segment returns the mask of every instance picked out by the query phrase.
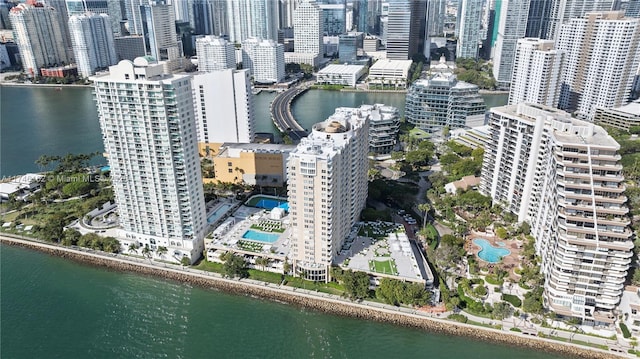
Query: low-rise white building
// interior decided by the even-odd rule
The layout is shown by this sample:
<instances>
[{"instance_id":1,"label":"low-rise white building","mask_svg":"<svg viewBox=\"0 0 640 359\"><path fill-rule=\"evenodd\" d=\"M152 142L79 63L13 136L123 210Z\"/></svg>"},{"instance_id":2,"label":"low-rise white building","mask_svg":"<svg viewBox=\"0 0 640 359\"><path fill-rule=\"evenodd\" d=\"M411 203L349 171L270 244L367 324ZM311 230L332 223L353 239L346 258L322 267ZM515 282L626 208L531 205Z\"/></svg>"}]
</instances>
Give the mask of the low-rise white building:
<instances>
[{"instance_id":1,"label":"low-rise white building","mask_svg":"<svg viewBox=\"0 0 640 359\"><path fill-rule=\"evenodd\" d=\"M289 63L306 64L310 65L314 67L319 67L321 57L317 54L311 53L289 52L284 52L284 59L285 63Z\"/></svg>"},{"instance_id":2,"label":"low-rise white building","mask_svg":"<svg viewBox=\"0 0 640 359\"><path fill-rule=\"evenodd\" d=\"M344 85L354 87L359 79L366 73L365 66L361 65L331 64L319 71L317 75L317 83L339 85Z\"/></svg>"},{"instance_id":3,"label":"low-rise white building","mask_svg":"<svg viewBox=\"0 0 640 359\"><path fill-rule=\"evenodd\" d=\"M377 85L406 88L408 79L409 72L412 62L411 60L397 60L381 59L374 63L369 70L369 74L368 81L370 85Z\"/></svg>"}]
</instances>

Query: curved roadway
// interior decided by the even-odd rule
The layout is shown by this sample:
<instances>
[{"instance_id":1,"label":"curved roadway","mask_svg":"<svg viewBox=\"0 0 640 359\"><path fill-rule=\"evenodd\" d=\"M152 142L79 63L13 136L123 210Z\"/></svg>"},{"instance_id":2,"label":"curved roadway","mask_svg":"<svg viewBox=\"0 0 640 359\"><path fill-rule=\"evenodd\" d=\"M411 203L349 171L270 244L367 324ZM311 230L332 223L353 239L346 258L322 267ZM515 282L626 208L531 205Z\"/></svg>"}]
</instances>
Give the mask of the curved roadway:
<instances>
[{"instance_id":1,"label":"curved roadway","mask_svg":"<svg viewBox=\"0 0 640 359\"><path fill-rule=\"evenodd\" d=\"M309 88L310 84L302 84L302 85L294 87L278 95L272 102L270 107L272 120L276 126L280 131L289 135L294 142L299 142L301 138L305 137L308 135L304 128L298 124L293 115L291 109L291 103L297 96L305 92Z\"/></svg>"}]
</instances>

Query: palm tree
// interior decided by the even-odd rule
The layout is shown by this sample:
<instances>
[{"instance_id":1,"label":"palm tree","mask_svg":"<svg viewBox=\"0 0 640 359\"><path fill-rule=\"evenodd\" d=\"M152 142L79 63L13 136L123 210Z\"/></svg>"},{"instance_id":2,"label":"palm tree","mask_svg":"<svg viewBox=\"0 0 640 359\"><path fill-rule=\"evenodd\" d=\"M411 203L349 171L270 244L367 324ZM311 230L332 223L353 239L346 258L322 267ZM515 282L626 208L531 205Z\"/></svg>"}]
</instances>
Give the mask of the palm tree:
<instances>
[{"instance_id":1,"label":"palm tree","mask_svg":"<svg viewBox=\"0 0 640 359\"><path fill-rule=\"evenodd\" d=\"M163 246L159 246L156 251L156 252L160 258L163 258L164 256L168 251L168 249L167 248Z\"/></svg>"},{"instance_id":2,"label":"palm tree","mask_svg":"<svg viewBox=\"0 0 640 359\"><path fill-rule=\"evenodd\" d=\"M288 261L288 257L285 256L284 262L283 265L283 271L285 275L289 273L291 270L291 265Z\"/></svg>"},{"instance_id":3,"label":"palm tree","mask_svg":"<svg viewBox=\"0 0 640 359\"><path fill-rule=\"evenodd\" d=\"M261 266L263 271L264 271L266 266L270 263L270 260L268 258L264 257L260 257L255 260L255 264Z\"/></svg>"},{"instance_id":4,"label":"palm tree","mask_svg":"<svg viewBox=\"0 0 640 359\"><path fill-rule=\"evenodd\" d=\"M424 204L419 204L418 207L420 210L424 212L423 219L423 228L426 227L426 224L428 213L431 208L430 204L426 203L422 203Z\"/></svg>"},{"instance_id":5,"label":"palm tree","mask_svg":"<svg viewBox=\"0 0 640 359\"><path fill-rule=\"evenodd\" d=\"M138 248L136 244L134 243L130 243L128 247L128 251L131 253L137 253L137 248Z\"/></svg>"},{"instance_id":6,"label":"palm tree","mask_svg":"<svg viewBox=\"0 0 640 359\"><path fill-rule=\"evenodd\" d=\"M142 250L142 254L149 259L151 258L151 251L147 244L145 245Z\"/></svg>"}]
</instances>

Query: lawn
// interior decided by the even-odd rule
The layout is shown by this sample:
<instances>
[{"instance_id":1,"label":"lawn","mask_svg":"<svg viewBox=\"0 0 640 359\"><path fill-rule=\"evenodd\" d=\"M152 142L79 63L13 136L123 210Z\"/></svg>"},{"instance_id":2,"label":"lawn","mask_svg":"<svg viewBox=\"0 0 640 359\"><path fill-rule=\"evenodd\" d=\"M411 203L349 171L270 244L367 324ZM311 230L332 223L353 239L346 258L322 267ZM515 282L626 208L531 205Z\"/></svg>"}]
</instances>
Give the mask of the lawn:
<instances>
[{"instance_id":1,"label":"lawn","mask_svg":"<svg viewBox=\"0 0 640 359\"><path fill-rule=\"evenodd\" d=\"M379 273L387 274L398 275L397 267L394 259L391 259L383 261L373 260L369 261L369 266L371 271Z\"/></svg>"}]
</instances>

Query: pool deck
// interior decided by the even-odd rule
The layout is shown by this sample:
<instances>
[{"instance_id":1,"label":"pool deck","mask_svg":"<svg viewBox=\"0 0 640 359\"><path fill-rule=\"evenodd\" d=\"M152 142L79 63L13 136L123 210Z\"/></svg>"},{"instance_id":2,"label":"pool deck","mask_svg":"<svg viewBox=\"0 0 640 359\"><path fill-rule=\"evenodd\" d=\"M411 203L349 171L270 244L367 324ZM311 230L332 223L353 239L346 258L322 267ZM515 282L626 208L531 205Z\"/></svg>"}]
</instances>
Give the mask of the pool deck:
<instances>
[{"instance_id":1,"label":"pool deck","mask_svg":"<svg viewBox=\"0 0 640 359\"><path fill-rule=\"evenodd\" d=\"M215 236L209 235L205 240L205 248L208 250L218 250L229 251L256 256L263 256L276 259L282 259L289 253L290 247L290 243L289 238L291 230L288 225L288 218L284 217L282 220L285 230L283 233L269 232L264 232L271 234L278 234L279 238L275 242L271 243L242 238L243 234L253 225L266 220L275 221L269 218L269 211L259 208L249 207L242 205L236 211L233 215L233 220L228 228ZM246 250L237 245L240 240L263 244L263 249L260 253ZM260 232L259 230L254 229L252 230Z\"/></svg>"},{"instance_id":2,"label":"pool deck","mask_svg":"<svg viewBox=\"0 0 640 359\"><path fill-rule=\"evenodd\" d=\"M477 232L473 231L467 236L467 240L465 244L465 248L467 252L478 256L478 253L483 249L472 241L475 239L486 239L493 247L508 249L511 253L503 257L500 263L490 263L480 259L479 262L481 266L486 266L490 268L501 265L505 270L509 271L511 277L515 278L514 268L516 268L520 265L521 261L519 258L523 241L514 239L501 239L491 232ZM504 247L500 245L499 242L504 243Z\"/></svg>"}]
</instances>

